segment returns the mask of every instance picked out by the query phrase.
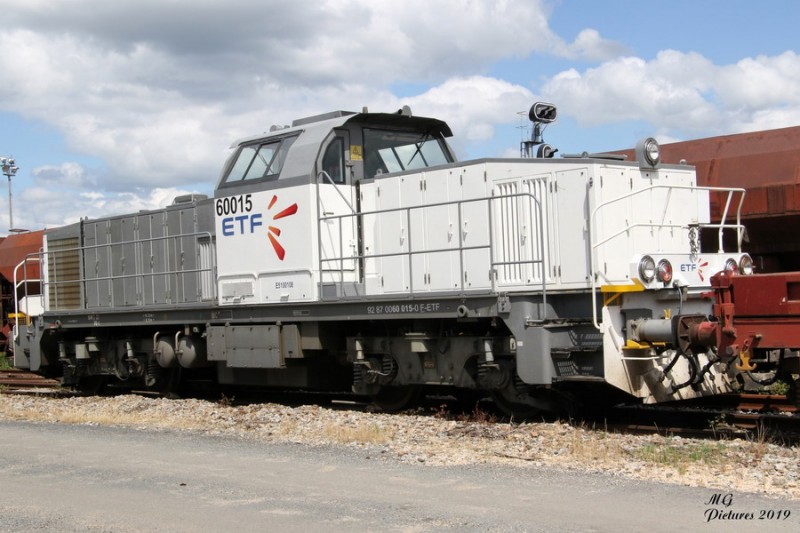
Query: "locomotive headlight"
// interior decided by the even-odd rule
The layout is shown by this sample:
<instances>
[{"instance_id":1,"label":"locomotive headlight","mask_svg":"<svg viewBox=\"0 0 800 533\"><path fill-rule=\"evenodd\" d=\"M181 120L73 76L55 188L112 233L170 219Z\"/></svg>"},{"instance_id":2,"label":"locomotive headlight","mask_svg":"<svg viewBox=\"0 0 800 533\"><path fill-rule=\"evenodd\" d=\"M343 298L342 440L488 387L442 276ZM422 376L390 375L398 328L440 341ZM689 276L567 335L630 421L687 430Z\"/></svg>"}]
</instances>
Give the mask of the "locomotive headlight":
<instances>
[{"instance_id":1,"label":"locomotive headlight","mask_svg":"<svg viewBox=\"0 0 800 533\"><path fill-rule=\"evenodd\" d=\"M753 274L754 270L753 260L748 254L744 254L740 259L739 264L739 270L741 274L745 275L749 275Z\"/></svg>"},{"instance_id":2,"label":"locomotive headlight","mask_svg":"<svg viewBox=\"0 0 800 533\"><path fill-rule=\"evenodd\" d=\"M656 168L660 162L660 147L655 138L650 137L640 140L637 144L635 150L637 160L640 168Z\"/></svg>"},{"instance_id":3,"label":"locomotive headlight","mask_svg":"<svg viewBox=\"0 0 800 533\"><path fill-rule=\"evenodd\" d=\"M666 284L672 281L673 277L673 269L671 264L667 259L663 259L658 262L656 273L656 278L660 281Z\"/></svg>"},{"instance_id":4,"label":"locomotive headlight","mask_svg":"<svg viewBox=\"0 0 800 533\"><path fill-rule=\"evenodd\" d=\"M640 260L638 269L640 278L644 281L648 283L652 281L655 277L656 273L656 265L654 260L651 256L645 255Z\"/></svg>"},{"instance_id":5,"label":"locomotive headlight","mask_svg":"<svg viewBox=\"0 0 800 533\"><path fill-rule=\"evenodd\" d=\"M725 261L724 271L729 274L735 274L739 272L739 265L735 259L731 258Z\"/></svg>"}]
</instances>

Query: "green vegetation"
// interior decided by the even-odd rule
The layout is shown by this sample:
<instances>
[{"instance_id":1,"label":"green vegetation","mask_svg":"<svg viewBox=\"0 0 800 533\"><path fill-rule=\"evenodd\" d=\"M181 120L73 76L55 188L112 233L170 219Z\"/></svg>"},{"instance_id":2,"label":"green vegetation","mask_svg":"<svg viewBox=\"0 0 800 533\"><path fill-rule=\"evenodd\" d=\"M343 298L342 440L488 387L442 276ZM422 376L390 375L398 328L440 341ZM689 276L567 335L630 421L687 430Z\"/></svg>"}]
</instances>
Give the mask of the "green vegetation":
<instances>
[{"instance_id":1,"label":"green vegetation","mask_svg":"<svg viewBox=\"0 0 800 533\"><path fill-rule=\"evenodd\" d=\"M678 446L667 442L663 444L649 444L633 451L633 456L644 461L661 465L674 467L683 473L689 465L695 463L702 463L706 465L717 465L722 463L726 449L724 443L718 442L682 443Z\"/></svg>"},{"instance_id":2,"label":"green vegetation","mask_svg":"<svg viewBox=\"0 0 800 533\"><path fill-rule=\"evenodd\" d=\"M779 380L772 384L768 390L770 394L779 395L786 395L790 392L791 388L791 384L781 380Z\"/></svg>"}]
</instances>

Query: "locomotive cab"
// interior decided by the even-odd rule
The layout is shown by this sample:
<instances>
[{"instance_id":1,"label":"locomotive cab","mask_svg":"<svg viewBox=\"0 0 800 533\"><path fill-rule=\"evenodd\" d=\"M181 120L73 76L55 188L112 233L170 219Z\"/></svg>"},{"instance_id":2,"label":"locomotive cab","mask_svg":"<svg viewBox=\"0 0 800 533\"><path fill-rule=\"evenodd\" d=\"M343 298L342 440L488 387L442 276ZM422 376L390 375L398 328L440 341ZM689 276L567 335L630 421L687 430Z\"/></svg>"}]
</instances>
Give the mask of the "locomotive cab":
<instances>
[{"instance_id":1,"label":"locomotive cab","mask_svg":"<svg viewBox=\"0 0 800 533\"><path fill-rule=\"evenodd\" d=\"M413 117L406 108L395 114L337 112L295 121L291 127L277 128L268 136L246 139L235 144L236 151L226 164L215 193L218 257L218 287L220 305L317 301L331 295L322 290L327 287L335 297L363 295L364 278L359 224L360 200L358 184L379 174L421 169L453 162L454 157L444 138L452 134L445 123L434 119Z\"/></svg>"}]
</instances>

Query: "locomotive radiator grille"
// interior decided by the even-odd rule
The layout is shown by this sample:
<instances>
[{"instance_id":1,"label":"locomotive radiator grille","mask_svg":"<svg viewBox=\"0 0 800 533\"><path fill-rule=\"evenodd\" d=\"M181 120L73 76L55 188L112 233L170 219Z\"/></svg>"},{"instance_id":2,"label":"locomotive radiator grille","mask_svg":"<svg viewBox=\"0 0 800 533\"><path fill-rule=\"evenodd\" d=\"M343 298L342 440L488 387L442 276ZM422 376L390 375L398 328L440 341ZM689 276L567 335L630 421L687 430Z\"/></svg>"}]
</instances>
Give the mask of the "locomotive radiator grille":
<instances>
[{"instance_id":1,"label":"locomotive radiator grille","mask_svg":"<svg viewBox=\"0 0 800 533\"><path fill-rule=\"evenodd\" d=\"M80 276L80 260L79 241L78 237L74 237L48 241L47 266L48 278L47 289L49 309L54 310L79 309L81 305Z\"/></svg>"}]
</instances>

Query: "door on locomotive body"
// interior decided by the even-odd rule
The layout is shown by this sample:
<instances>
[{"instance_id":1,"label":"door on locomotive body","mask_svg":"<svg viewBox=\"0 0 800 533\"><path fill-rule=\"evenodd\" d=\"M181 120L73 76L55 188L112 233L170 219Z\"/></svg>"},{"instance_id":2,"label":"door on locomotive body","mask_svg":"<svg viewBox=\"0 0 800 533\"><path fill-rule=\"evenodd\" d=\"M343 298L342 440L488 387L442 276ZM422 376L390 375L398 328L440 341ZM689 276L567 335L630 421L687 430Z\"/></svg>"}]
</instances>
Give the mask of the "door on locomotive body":
<instances>
[{"instance_id":1,"label":"door on locomotive body","mask_svg":"<svg viewBox=\"0 0 800 533\"><path fill-rule=\"evenodd\" d=\"M341 129L333 131L323 144L317 162L317 174L319 237L320 277L322 284L353 284L359 281L358 263L357 212L357 201L352 172L352 156L350 148L349 131Z\"/></svg>"}]
</instances>

